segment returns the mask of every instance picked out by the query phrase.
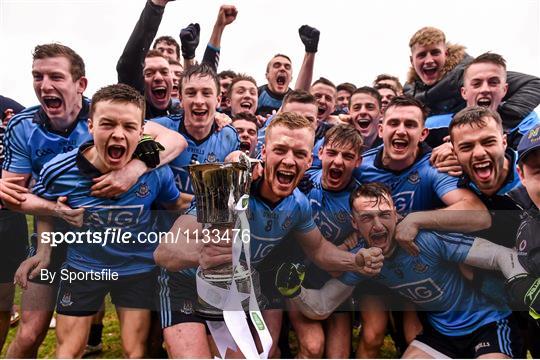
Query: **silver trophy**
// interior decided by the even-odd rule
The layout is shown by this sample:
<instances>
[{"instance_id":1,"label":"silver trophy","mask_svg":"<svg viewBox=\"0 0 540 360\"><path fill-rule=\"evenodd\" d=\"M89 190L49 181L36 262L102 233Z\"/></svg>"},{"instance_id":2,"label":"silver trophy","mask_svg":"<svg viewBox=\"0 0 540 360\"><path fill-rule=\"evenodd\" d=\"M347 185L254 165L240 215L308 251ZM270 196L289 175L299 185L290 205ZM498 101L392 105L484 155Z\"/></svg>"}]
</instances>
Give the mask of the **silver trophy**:
<instances>
[{"instance_id":1,"label":"silver trophy","mask_svg":"<svg viewBox=\"0 0 540 360\"><path fill-rule=\"evenodd\" d=\"M251 172L250 159L243 154L238 162L224 163L212 163L189 165L189 171L195 196L198 222L204 224L205 228L216 229L223 231L229 231L228 238L233 239L232 230L237 224L238 217L235 206L243 196L246 201L245 195L249 195L251 183ZM250 277L253 278L254 288L257 298L260 298L260 289L257 274L253 271L249 272L245 262L241 262L234 270L232 264L225 264L211 269L203 270L199 268L196 276L206 283L225 290L230 288L233 278L236 283L238 290L243 293L250 293ZM212 320L222 320L222 309L209 304L199 294L197 312L202 317ZM249 307L249 299L242 301L242 307L247 311Z\"/></svg>"}]
</instances>

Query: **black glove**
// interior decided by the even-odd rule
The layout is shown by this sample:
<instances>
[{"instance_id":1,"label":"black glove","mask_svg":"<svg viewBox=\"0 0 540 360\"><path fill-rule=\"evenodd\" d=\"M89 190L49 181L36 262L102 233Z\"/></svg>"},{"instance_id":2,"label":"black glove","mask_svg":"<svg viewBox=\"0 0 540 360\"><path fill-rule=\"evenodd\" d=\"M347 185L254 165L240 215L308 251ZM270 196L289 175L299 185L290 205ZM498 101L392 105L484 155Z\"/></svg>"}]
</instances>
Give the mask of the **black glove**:
<instances>
[{"instance_id":1,"label":"black glove","mask_svg":"<svg viewBox=\"0 0 540 360\"><path fill-rule=\"evenodd\" d=\"M304 279L305 275L305 267L303 264L283 263L279 268L276 274L275 285L281 294L286 297L293 298L299 295L301 291L301 285Z\"/></svg>"},{"instance_id":2,"label":"black glove","mask_svg":"<svg viewBox=\"0 0 540 360\"><path fill-rule=\"evenodd\" d=\"M200 27L198 23L190 23L186 28L182 29L180 33L181 47L182 56L186 59L193 59L195 56L195 51L198 46L200 38Z\"/></svg>"},{"instance_id":3,"label":"black glove","mask_svg":"<svg viewBox=\"0 0 540 360\"><path fill-rule=\"evenodd\" d=\"M513 304L517 306L521 306L525 305L529 308L529 312L532 317L536 319L540 319L540 278L536 278L528 274L519 274L507 280L506 285L506 291Z\"/></svg>"},{"instance_id":4,"label":"black glove","mask_svg":"<svg viewBox=\"0 0 540 360\"><path fill-rule=\"evenodd\" d=\"M147 135L143 135L137 146L133 155L133 157L137 158L144 162L148 168L154 168L160 164L159 152L166 150L160 143L155 141L151 136Z\"/></svg>"},{"instance_id":5,"label":"black glove","mask_svg":"<svg viewBox=\"0 0 540 360\"><path fill-rule=\"evenodd\" d=\"M299 28L299 34L302 41L305 46L305 51L308 53L316 53L318 49L318 45L320 33L316 28L311 27L307 25L304 25Z\"/></svg>"}]
</instances>

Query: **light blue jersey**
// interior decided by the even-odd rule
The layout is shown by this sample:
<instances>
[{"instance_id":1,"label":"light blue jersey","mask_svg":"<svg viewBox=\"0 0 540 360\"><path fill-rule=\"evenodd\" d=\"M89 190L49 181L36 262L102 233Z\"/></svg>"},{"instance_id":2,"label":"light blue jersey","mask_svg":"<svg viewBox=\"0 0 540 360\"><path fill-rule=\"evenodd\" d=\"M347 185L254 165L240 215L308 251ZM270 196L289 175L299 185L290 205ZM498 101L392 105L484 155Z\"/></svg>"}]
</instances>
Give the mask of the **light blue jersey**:
<instances>
[{"instance_id":1,"label":"light blue jersey","mask_svg":"<svg viewBox=\"0 0 540 360\"><path fill-rule=\"evenodd\" d=\"M324 238L337 245L341 244L350 234L354 232L351 221L351 211L349 203L349 199L351 192L358 184L357 180L352 179L351 183L342 191L331 191L323 189L322 182L322 169L313 169L306 172L312 187L306 194L310 202L313 218L316 224Z\"/></svg>"},{"instance_id":2,"label":"light blue jersey","mask_svg":"<svg viewBox=\"0 0 540 360\"><path fill-rule=\"evenodd\" d=\"M474 290L461 273L457 263L463 263L468 254L473 242L474 238L460 234L420 231L415 241L420 250L420 255L415 257L410 255L398 245L390 258L386 258L380 273L371 279L397 292L414 303L427 312L427 319L434 328L441 333L448 336L461 336L470 334L477 329L486 324L500 320L510 315L510 311L506 308L500 309ZM357 273L347 272L339 280L348 285L355 285L367 278ZM358 248L351 251L357 252Z\"/></svg>"},{"instance_id":3,"label":"light blue jersey","mask_svg":"<svg viewBox=\"0 0 540 360\"><path fill-rule=\"evenodd\" d=\"M182 193L193 194L192 186L187 166L196 163L202 163L223 162L226 156L239 148L239 142L236 130L231 126L225 126L221 131L217 131L213 126L209 135L205 139L199 140L193 139L186 131L183 120L179 121L173 120L168 117L160 117L152 120L167 128L178 132L184 136L189 146L176 158L169 163L174 175L174 178L178 188Z\"/></svg>"},{"instance_id":4,"label":"light blue jersey","mask_svg":"<svg viewBox=\"0 0 540 360\"><path fill-rule=\"evenodd\" d=\"M306 233L314 229L316 226L312 218L310 205L308 200L304 194L299 190L295 189L292 194L281 200L276 204L270 204L260 196L259 189L261 182L258 182L252 185L247 213L250 229L250 243L251 261L252 265L257 265L278 245L284 241L287 235L297 233ZM194 201L187 213L196 217L196 207ZM183 270L185 274L194 276L195 272L194 269Z\"/></svg>"},{"instance_id":5,"label":"light blue jersey","mask_svg":"<svg viewBox=\"0 0 540 360\"><path fill-rule=\"evenodd\" d=\"M88 98L83 98L82 108L71 127L62 132L53 130L49 119L41 106L35 106L27 109L13 117L8 124L4 140L5 146L5 158L3 164L4 170L20 174L32 174L33 179L37 179L44 164L56 156L71 151L91 138L88 132L88 112L90 104Z\"/></svg>"},{"instance_id":6,"label":"light blue jersey","mask_svg":"<svg viewBox=\"0 0 540 360\"><path fill-rule=\"evenodd\" d=\"M362 162L359 168L355 169L354 174L355 178L361 183L380 182L386 185L390 188L397 211L404 216L413 211L422 211L435 209L444 206L441 199L445 194L457 189L458 178L437 171L429 162L431 150L428 146L421 146L419 155L416 161L408 168L399 172L395 172L384 167L382 160L383 146L380 146L364 153Z\"/></svg>"},{"instance_id":7,"label":"light blue jersey","mask_svg":"<svg viewBox=\"0 0 540 360\"><path fill-rule=\"evenodd\" d=\"M75 269L83 271L110 269L122 276L152 271L155 267L153 252L157 246L157 241L147 237L151 229L151 214L150 207L153 202L164 203L175 202L180 194L174 183L171 170L166 166L160 167L141 176L135 185L119 197L111 199L90 197L90 187L94 184L92 178L102 175L81 153L94 143L89 142L69 152L58 156L44 166L34 189L36 195L53 201L62 196L68 196L68 205L73 208L85 207L83 227L75 232L80 233L89 231L94 234L92 238L96 243L88 243L84 238L68 245L67 263ZM109 242L99 241L94 237L100 234L103 240L108 228L110 234L112 229L129 234L125 241L113 241L108 237Z\"/></svg>"}]
</instances>

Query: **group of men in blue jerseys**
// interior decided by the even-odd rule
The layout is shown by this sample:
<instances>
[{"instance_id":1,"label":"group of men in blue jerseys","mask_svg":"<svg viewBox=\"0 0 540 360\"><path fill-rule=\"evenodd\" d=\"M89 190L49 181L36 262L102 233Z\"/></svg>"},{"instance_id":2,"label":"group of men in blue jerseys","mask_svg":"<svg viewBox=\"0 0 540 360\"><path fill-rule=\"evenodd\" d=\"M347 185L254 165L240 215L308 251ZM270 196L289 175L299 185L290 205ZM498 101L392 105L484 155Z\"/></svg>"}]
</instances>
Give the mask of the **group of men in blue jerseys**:
<instances>
[{"instance_id":1,"label":"group of men in blue jerseys","mask_svg":"<svg viewBox=\"0 0 540 360\"><path fill-rule=\"evenodd\" d=\"M55 43L36 45L32 55L33 86L39 105L26 108L8 98L0 97L2 124L0 128L0 238L5 246L0 258L0 350L9 330L16 284L22 288L19 326L7 349L8 358L36 358L54 314L56 321L56 357L77 358L102 351L104 301L107 294L116 308L124 357L211 358L220 354L205 317L198 312L196 268L211 269L232 262L232 241L199 241L206 227L197 221L197 205L188 165L237 161L242 153L254 160L247 213L250 230L250 263L255 269L262 294L261 311L272 340L269 358L291 357L288 330L297 332L296 357L307 358L377 358L389 328L399 356L407 358L519 358L540 356L540 211L540 122L534 110L540 103L540 78L507 70L503 56L487 52L473 59L461 45L448 43L443 32L431 26L420 29L410 38L411 68L404 88L396 77L380 74L373 85L357 87L347 82L337 86L325 77L312 81L320 33L306 24L298 30L306 52L293 90L289 86L293 75L291 58L281 53L271 58L266 69L267 84L260 87L252 76L231 71L218 72L222 32L239 15L234 5L221 6L201 64L194 60L201 32L197 23L180 30L180 44L170 36L158 37L150 48L169 0L148 0L118 62L118 84L106 85L87 98L85 62L73 48ZM362 325L356 349L352 346L352 328L358 320ZM153 236L167 231L177 236L173 242ZM243 357L239 349L227 349L227 357ZM33 228L27 229L26 215L34 217ZM261 341L253 330L256 345L262 350Z\"/></svg>"}]
</instances>

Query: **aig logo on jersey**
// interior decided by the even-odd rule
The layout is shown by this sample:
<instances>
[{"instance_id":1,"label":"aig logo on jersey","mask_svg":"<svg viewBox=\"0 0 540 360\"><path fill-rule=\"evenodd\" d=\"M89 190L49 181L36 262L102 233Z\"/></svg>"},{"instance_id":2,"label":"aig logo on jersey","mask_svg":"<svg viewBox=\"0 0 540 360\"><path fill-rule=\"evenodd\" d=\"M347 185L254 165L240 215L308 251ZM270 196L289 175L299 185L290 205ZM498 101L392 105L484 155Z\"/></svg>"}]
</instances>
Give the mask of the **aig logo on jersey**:
<instances>
[{"instance_id":1,"label":"aig logo on jersey","mask_svg":"<svg viewBox=\"0 0 540 360\"><path fill-rule=\"evenodd\" d=\"M397 286L391 288L396 290L403 296L410 299L416 303L425 303L433 301L437 299L443 295L442 289L430 278L419 281L410 283Z\"/></svg>"},{"instance_id":2,"label":"aig logo on jersey","mask_svg":"<svg viewBox=\"0 0 540 360\"><path fill-rule=\"evenodd\" d=\"M139 224L144 205L119 205L117 206L111 205L109 206L104 206L94 207L85 211L85 218L84 222L89 226L102 227L121 227Z\"/></svg>"},{"instance_id":3,"label":"aig logo on jersey","mask_svg":"<svg viewBox=\"0 0 540 360\"><path fill-rule=\"evenodd\" d=\"M135 194L136 194L137 197L142 198L146 197L150 194L150 190L147 184L145 183L141 183L139 186L139 187Z\"/></svg>"}]
</instances>

